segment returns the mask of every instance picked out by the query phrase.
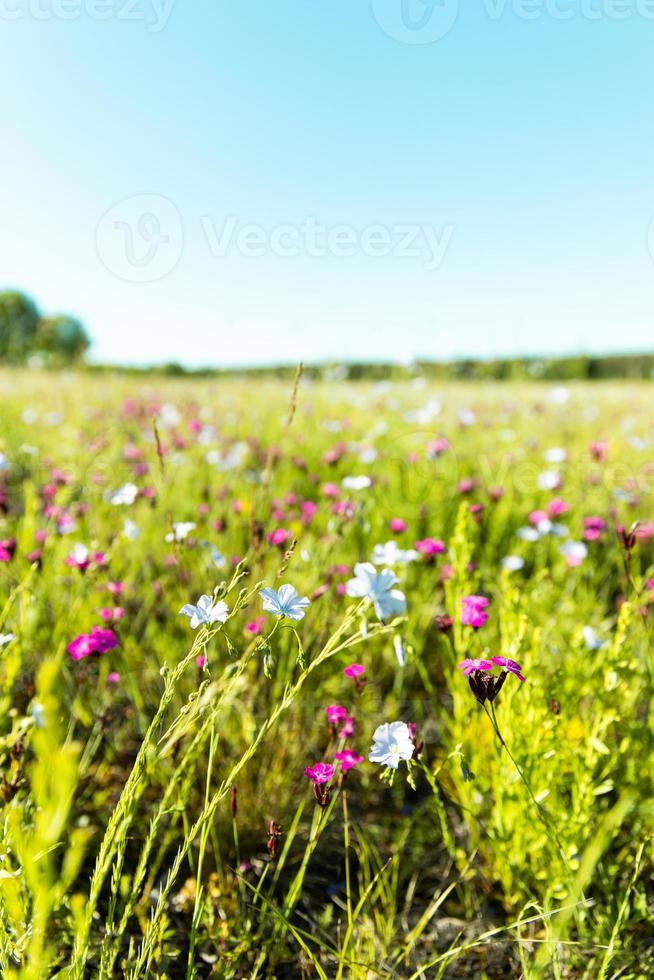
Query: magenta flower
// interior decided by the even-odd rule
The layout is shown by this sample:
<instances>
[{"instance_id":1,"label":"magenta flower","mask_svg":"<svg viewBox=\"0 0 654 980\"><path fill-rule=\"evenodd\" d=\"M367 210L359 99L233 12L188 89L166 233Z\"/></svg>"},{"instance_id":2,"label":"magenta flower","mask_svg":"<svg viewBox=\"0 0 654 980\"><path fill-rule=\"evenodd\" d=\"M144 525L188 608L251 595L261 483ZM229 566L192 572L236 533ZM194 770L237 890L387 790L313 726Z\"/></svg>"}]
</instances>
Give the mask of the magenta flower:
<instances>
[{"instance_id":1,"label":"magenta flower","mask_svg":"<svg viewBox=\"0 0 654 980\"><path fill-rule=\"evenodd\" d=\"M406 529L407 526L405 521L398 517L393 517L389 522L389 526L390 530L394 533L403 533Z\"/></svg>"},{"instance_id":2,"label":"magenta flower","mask_svg":"<svg viewBox=\"0 0 654 980\"><path fill-rule=\"evenodd\" d=\"M364 761L362 756L359 755L351 749L347 749L336 753L334 757L340 764L342 772L346 774L350 769Z\"/></svg>"},{"instance_id":3,"label":"magenta flower","mask_svg":"<svg viewBox=\"0 0 654 980\"><path fill-rule=\"evenodd\" d=\"M112 671L107 676L107 683L111 684L115 684L120 682L121 676L118 672Z\"/></svg>"},{"instance_id":4,"label":"magenta flower","mask_svg":"<svg viewBox=\"0 0 654 980\"><path fill-rule=\"evenodd\" d=\"M290 536L288 531L282 528L278 528L268 534L268 540L271 545L278 546L285 544Z\"/></svg>"},{"instance_id":5,"label":"magenta flower","mask_svg":"<svg viewBox=\"0 0 654 980\"><path fill-rule=\"evenodd\" d=\"M362 665L354 663L344 668L343 672L345 676L355 679L359 677L365 673L366 668Z\"/></svg>"},{"instance_id":6,"label":"magenta flower","mask_svg":"<svg viewBox=\"0 0 654 980\"><path fill-rule=\"evenodd\" d=\"M334 775L334 768L331 764L325 763L316 763L314 766L305 768L304 775L316 786L324 785L330 781Z\"/></svg>"},{"instance_id":7,"label":"magenta flower","mask_svg":"<svg viewBox=\"0 0 654 980\"><path fill-rule=\"evenodd\" d=\"M415 543L415 549L423 555L428 560L433 559L436 555L443 554L446 550L444 542L438 539L432 538L427 538Z\"/></svg>"},{"instance_id":8,"label":"magenta flower","mask_svg":"<svg viewBox=\"0 0 654 980\"><path fill-rule=\"evenodd\" d=\"M339 705L332 705L325 708L327 719L330 725L335 726L344 721L347 717L347 712L345 708Z\"/></svg>"},{"instance_id":9,"label":"magenta flower","mask_svg":"<svg viewBox=\"0 0 654 980\"><path fill-rule=\"evenodd\" d=\"M338 738L344 739L353 738L355 731L354 717L349 716L344 719L344 723L338 732Z\"/></svg>"},{"instance_id":10,"label":"magenta flower","mask_svg":"<svg viewBox=\"0 0 654 980\"><path fill-rule=\"evenodd\" d=\"M462 607L463 605L461 620L462 624L470 626L475 629L482 627L487 621L489 617L485 610L489 606L489 601L486 597L478 595L472 595L462 598Z\"/></svg>"},{"instance_id":11,"label":"magenta flower","mask_svg":"<svg viewBox=\"0 0 654 980\"><path fill-rule=\"evenodd\" d=\"M73 661L78 661L95 653L102 654L118 646L118 640L112 630L96 626L94 626L90 634L82 634L78 636L68 645L67 649Z\"/></svg>"},{"instance_id":12,"label":"magenta flower","mask_svg":"<svg viewBox=\"0 0 654 980\"><path fill-rule=\"evenodd\" d=\"M504 657L495 656L491 658L493 663L494 664L503 668L516 676L521 683L525 683L525 679L521 672L522 668L519 664L512 660Z\"/></svg>"},{"instance_id":13,"label":"magenta flower","mask_svg":"<svg viewBox=\"0 0 654 980\"><path fill-rule=\"evenodd\" d=\"M458 664L458 668L462 670L463 674L467 677L475 671L491 671L493 667L493 662L489 660L477 659L465 659L460 663Z\"/></svg>"}]
</instances>

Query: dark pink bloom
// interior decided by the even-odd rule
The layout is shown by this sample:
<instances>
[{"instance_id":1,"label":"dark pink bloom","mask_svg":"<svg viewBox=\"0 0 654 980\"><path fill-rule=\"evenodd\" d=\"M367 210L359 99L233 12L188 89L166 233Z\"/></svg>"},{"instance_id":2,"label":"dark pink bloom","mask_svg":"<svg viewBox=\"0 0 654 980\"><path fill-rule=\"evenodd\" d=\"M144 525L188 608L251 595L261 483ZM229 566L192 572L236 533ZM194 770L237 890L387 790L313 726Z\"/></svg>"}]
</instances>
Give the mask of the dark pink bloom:
<instances>
[{"instance_id":1,"label":"dark pink bloom","mask_svg":"<svg viewBox=\"0 0 654 980\"><path fill-rule=\"evenodd\" d=\"M342 751L335 753L334 757L340 764L341 769L343 773L349 771L350 769L364 761L362 756L359 755L351 749L346 749Z\"/></svg>"},{"instance_id":2,"label":"dark pink bloom","mask_svg":"<svg viewBox=\"0 0 654 980\"><path fill-rule=\"evenodd\" d=\"M198 668L203 669L205 668L207 662L207 658L205 654L201 654L196 657L196 664Z\"/></svg>"},{"instance_id":3,"label":"dark pink bloom","mask_svg":"<svg viewBox=\"0 0 654 980\"><path fill-rule=\"evenodd\" d=\"M366 668L362 665L354 663L355 664L348 665L343 671L344 675L351 678L356 678L361 676L365 672Z\"/></svg>"},{"instance_id":4,"label":"dark pink bloom","mask_svg":"<svg viewBox=\"0 0 654 980\"><path fill-rule=\"evenodd\" d=\"M107 588L110 593L115 596L122 594L124 590L124 582L107 582Z\"/></svg>"},{"instance_id":5,"label":"dark pink bloom","mask_svg":"<svg viewBox=\"0 0 654 980\"><path fill-rule=\"evenodd\" d=\"M389 522L389 526L390 530L394 533L403 533L406 529L407 526L405 521L398 517L393 517Z\"/></svg>"},{"instance_id":6,"label":"dark pink bloom","mask_svg":"<svg viewBox=\"0 0 654 980\"><path fill-rule=\"evenodd\" d=\"M602 533L606 528L606 523L602 518L591 516L584 518L584 532L583 536L586 541L594 541L600 538Z\"/></svg>"},{"instance_id":7,"label":"dark pink bloom","mask_svg":"<svg viewBox=\"0 0 654 980\"><path fill-rule=\"evenodd\" d=\"M445 553L446 548L444 542L438 539L432 538L427 538L415 543L415 549L421 553L425 558L429 559L433 558L437 555Z\"/></svg>"},{"instance_id":8,"label":"dark pink bloom","mask_svg":"<svg viewBox=\"0 0 654 980\"><path fill-rule=\"evenodd\" d=\"M459 483L457 487L458 492L462 495L469 494L474 489L475 485L475 481L470 478L463 478Z\"/></svg>"},{"instance_id":9,"label":"dark pink bloom","mask_svg":"<svg viewBox=\"0 0 654 980\"><path fill-rule=\"evenodd\" d=\"M72 641L67 648L67 650L74 661L78 661L95 653L102 654L118 646L118 640L112 630L96 626L94 626L90 634L81 634Z\"/></svg>"},{"instance_id":10,"label":"dark pink bloom","mask_svg":"<svg viewBox=\"0 0 654 980\"><path fill-rule=\"evenodd\" d=\"M264 616L259 616L254 620L246 624L245 630L253 635L259 635L262 631L265 625L266 620Z\"/></svg>"},{"instance_id":11,"label":"dark pink bloom","mask_svg":"<svg viewBox=\"0 0 654 980\"><path fill-rule=\"evenodd\" d=\"M119 682L122 676L117 672L113 671L107 675L107 683L111 684L115 684Z\"/></svg>"},{"instance_id":12,"label":"dark pink bloom","mask_svg":"<svg viewBox=\"0 0 654 980\"><path fill-rule=\"evenodd\" d=\"M485 610L489 606L489 601L486 597L478 595L473 595L462 598L462 612L461 621L463 625L467 625L476 629L482 627L487 621L489 617Z\"/></svg>"},{"instance_id":13,"label":"dark pink bloom","mask_svg":"<svg viewBox=\"0 0 654 980\"><path fill-rule=\"evenodd\" d=\"M334 483L324 483L321 489L323 494L328 497L333 499L338 497L340 494L340 489L338 485Z\"/></svg>"},{"instance_id":14,"label":"dark pink bloom","mask_svg":"<svg viewBox=\"0 0 654 980\"><path fill-rule=\"evenodd\" d=\"M458 668L462 670L464 676L468 676L475 671L491 671L493 667L492 661L479 659L469 659L467 658L458 664Z\"/></svg>"},{"instance_id":15,"label":"dark pink bloom","mask_svg":"<svg viewBox=\"0 0 654 980\"><path fill-rule=\"evenodd\" d=\"M315 785L322 785L330 781L334 775L334 768L331 764L321 763L317 763L312 767L307 767L304 771L305 776Z\"/></svg>"},{"instance_id":16,"label":"dark pink bloom","mask_svg":"<svg viewBox=\"0 0 654 980\"><path fill-rule=\"evenodd\" d=\"M317 510L317 505L311 501L305 501L301 504L302 522L306 525L310 524L314 517Z\"/></svg>"},{"instance_id":17,"label":"dark pink bloom","mask_svg":"<svg viewBox=\"0 0 654 980\"><path fill-rule=\"evenodd\" d=\"M547 510L550 517L558 517L560 516L569 510L569 506L565 501L558 497L552 499L548 505Z\"/></svg>"},{"instance_id":18,"label":"dark pink bloom","mask_svg":"<svg viewBox=\"0 0 654 980\"><path fill-rule=\"evenodd\" d=\"M271 545L278 546L285 544L288 539L289 539L290 535L288 531L282 528L277 528L268 534L268 540Z\"/></svg>"},{"instance_id":19,"label":"dark pink bloom","mask_svg":"<svg viewBox=\"0 0 654 980\"><path fill-rule=\"evenodd\" d=\"M504 657L495 656L491 658L493 663L494 664L505 669L516 676L522 684L526 681L521 672L522 668L519 664L512 660Z\"/></svg>"},{"instance_id":20,"label":"dark pink bloom","mask_svg":"<svg viewBox=\"0 0 654 980\"><path fill-rule=\"evenodd\" d=\"M345 718L344 723L338 732L338 737L344 739L353 738L355 731L354 717L349 716Z\"/></svg>"},{"instance_id":21,"label":"dark pink bloom","mask_svg":"<svg viewBox=\"0 0 654 980\"><path fill-rule=\"evenodd\" d=\"M547 521L549 516L547 511L543 510L537 510L530 513L528 519L531 525L537 525L542 522Z\"/></svg>"},{"instance_id":22,"label":"dark pink bloom","mask_svg":"<svg viewBox=\"0 0 654 980\"><path fill-rule=\"evenodd\" d=\"M332 705L325 708L327 719L330 725L334 726L344 721L347 717L347 712L345 708L339 705Z\"/></svg>"}]
</instances>

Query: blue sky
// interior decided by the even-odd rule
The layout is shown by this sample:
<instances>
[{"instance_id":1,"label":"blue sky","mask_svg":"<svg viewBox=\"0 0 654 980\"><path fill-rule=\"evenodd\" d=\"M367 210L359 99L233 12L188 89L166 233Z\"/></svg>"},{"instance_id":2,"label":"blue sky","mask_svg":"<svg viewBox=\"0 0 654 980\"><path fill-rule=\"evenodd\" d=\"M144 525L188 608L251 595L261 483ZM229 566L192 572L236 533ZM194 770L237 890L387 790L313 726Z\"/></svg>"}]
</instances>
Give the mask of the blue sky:
<instances>
[{"instance_id":1,"label":"blue sky","mask_svg":"<svg viewBox=\"0 0 654 980\"><path fill-rule=\"evenodd\" d=\"M238 364L331 359L395 359L651 348L654 317L654 170L652 49L654 41L654 2L644 0L428 0L0 0L0 98L4 149L0 157L0 286L24 289L49 313L68 310L82 318L94 340L94 359L135 363Z\"/></svg>"}]
</instances>

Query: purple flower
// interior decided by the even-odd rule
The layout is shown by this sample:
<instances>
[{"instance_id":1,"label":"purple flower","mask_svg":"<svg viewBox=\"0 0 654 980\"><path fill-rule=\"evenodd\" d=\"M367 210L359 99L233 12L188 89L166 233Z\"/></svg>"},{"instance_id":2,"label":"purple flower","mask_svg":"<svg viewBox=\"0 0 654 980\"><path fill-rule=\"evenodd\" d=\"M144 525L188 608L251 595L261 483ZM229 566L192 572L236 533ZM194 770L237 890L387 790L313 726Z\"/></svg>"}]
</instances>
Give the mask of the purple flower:
<instances>
[{"instance_id":1,"label":"purple flower","mask_svg":"<svg viewBox=\"0 0 654 980\"><path fill-rule=\"evenodd\" d=\"M484 625L487 621L489 617L485 610L489 604L489 600L486 597L478 595L473 595L462 598L462 610L461 621L463 625L467 625L477 629Z\"/></svg>"},{"instance_id":2,"label":"purple flower","mask_svg":"<svg viewBox=\"0 0 654 980\"><path fill-rule=\"evenodd\" d=\"M334 768L331 764L323 763L317 763L312 767L307 767L304 771L305 776L315 785L322 785L330 781L334 775Z\"/></svg>"},{"instance_id":3,"label":"purple flower","mask_svg":"<svg viewBox=\"0 0 654 980\"><path fill-rule=\"evenodd\" d=\"M517 662L510 659L502 657L494 656L492 659L492 663L503 668L517 677L521 683L525 683L525 677L521 674L522 668Z\"/></svg>"},{"instance_id":4,"label":"purple flower","mask_svg":"<svg viewBox=\"0 0 654 980\"><path fill-rule=\"evenodd\" d=\"M458 666L466 677L470 676L475 671L491 671L493 667L493 662L489 660L473 659L464 659Z\"/></svg>"}]
</instances>

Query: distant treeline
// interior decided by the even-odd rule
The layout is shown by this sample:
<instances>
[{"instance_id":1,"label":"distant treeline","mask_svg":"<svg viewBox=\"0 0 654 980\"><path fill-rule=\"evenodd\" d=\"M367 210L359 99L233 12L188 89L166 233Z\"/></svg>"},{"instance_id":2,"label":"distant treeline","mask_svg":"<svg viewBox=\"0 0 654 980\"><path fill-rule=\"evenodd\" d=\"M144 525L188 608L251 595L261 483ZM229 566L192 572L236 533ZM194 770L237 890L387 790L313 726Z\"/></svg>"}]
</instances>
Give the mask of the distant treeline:
<instances>
[{"instance_id":1,"label":"distant treeline","mask_svg":"<svg viewBox=\"0 0 654 980\"><path fill-rule=\"evenodd\" d=\"M446 362L418 361L410 365L399 365L376 363L305 365L304 375L313 379L331 380L372 381L409 379L418 376L436 380L529 380L560 381L618 379L647 380L654 378L654 354L631 355L586 356L481 360L468 359ZM230 376L264 379L291 380L295 374L296 365L231 369L210 368L188 369L176 362L149 368L125 368L108 365L90 365L89 370L98 373L113 373L117 372L141 375L157 374L172 377L206 378Z\"/></svg>"},{"instance_id":2,"label":"distant treeline","mask_svg":"<svg viewBox=\"0 0 654 980\"><path fill-rule=\"evenodd\" d=\"M15 291L0 291L0 363L16 364L29 364L54 367L73 362L82 357L91 344L83 326L76 318L62 314L46 317L42 316L35 303L25 294Z\"/></svg>"}]
</instances>

